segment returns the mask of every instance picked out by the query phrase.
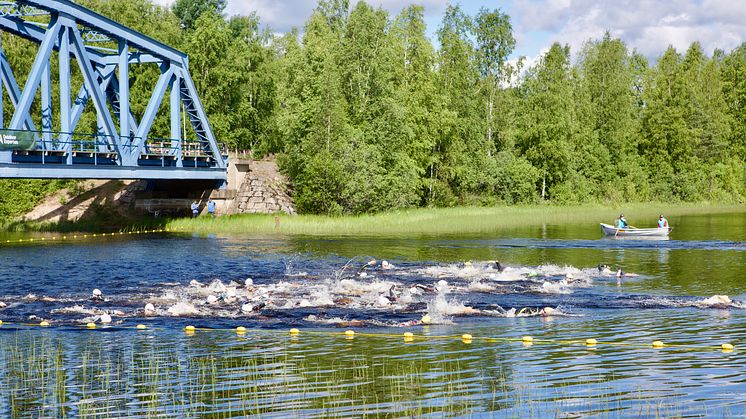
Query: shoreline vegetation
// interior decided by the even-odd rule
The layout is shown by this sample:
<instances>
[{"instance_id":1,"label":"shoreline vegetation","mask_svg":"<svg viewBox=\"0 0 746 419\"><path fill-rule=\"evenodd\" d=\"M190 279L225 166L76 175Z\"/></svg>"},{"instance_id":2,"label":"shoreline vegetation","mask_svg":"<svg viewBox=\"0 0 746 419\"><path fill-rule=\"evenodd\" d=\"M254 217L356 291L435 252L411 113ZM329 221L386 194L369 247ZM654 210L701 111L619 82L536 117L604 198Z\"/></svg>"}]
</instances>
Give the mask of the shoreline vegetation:
<instances>
[{"instance_id":1,"label":"shoreline vegetation","mask_svg":"<svg viewBox=\"0 0 746 419\"><path fill-rule=\"evenodd\" d=\"M73 222L47 223L16 221L0 225L0 232L76 232L139 231L151 229L162 229L203 234L275 234L300 235L439 235L488 233L514 228L548 225L596 224L600 222L611 223L623 212L635 227L653 227L658 215L663 212L668 218L685 215L735 213L745 213L746 209L740 204L704 203L676 203L651 202L608 205L592 204L565 206L540 204L515 206L430 208L416 208L372 214L343 216L268 214L243 214L219 216L214 218L204 215L197 218L143 218L121 219L125 223L118 225L111 224L111 217L84 220Z\"/></svg>"},{"instance_id":2,"label":"shoreline vegetation","mask_svg":"<svg viewBox=\"0 0 746 419\"><path fill-rule=\"evenodd\" d=\"M535 205L519 206L431 208L420 208L367 215L337 217L313 215L290 216L283 214L249 214L211 218L205 217L177 219L170 220L164 225L168 228L199 233L277 233L297 235L433 235L487 233L506 229L531 226L612 222L622 211L633 224L640 227L652 227L661 211L668 217L698 214L735 213L745 212L743 205L706 204L635 203L615 206L595 204L570 206Z\"/></svg>"},{"instance_id":3,"label":"shoreline vegetation","mask_svg":"<svg viewBox=\"0 0 746 419\"><path fill-rule=\"evenodd\" d=\"M191 76L217 140L233 151L249 151L256 158L274 154L291 190L298 213L337 215L391 212L410 213L408 208L549 204L570 205L593 202L746 202L746 43L733 48L711 50L695 40L685 49L659 44L660 55L649 58L609 32L574 49L557 41L531 64L517 55L512 18L499 8L471 12L456 5L445 6L438 27L428 26L424 6L404 4L395 14L366 1L320 0L302 26L279 35L256 16L227 16L225 0L175 0L170 7L159 6L151 0L80 0L79 4L187 53ZM0 221L20 215L44 194L59 188L46 181L6 179L0 188ZM147 109L153 84L160 74L156 67L135 65L131 70L131 109L137 120ZM14 74L30 74L38 46L25 38L7 33L1 47L12 60ZM168 112L157 112L147 137L168 139L173 131ZM83 110L75 134L94 133L100 128L94 106ZM41 118L40 101L34 100L29 113ZM71 83L79 86L83 77L73 72ZM58 102L59 92L53 88L51 103Z\"/></svg>"}]
</instances>

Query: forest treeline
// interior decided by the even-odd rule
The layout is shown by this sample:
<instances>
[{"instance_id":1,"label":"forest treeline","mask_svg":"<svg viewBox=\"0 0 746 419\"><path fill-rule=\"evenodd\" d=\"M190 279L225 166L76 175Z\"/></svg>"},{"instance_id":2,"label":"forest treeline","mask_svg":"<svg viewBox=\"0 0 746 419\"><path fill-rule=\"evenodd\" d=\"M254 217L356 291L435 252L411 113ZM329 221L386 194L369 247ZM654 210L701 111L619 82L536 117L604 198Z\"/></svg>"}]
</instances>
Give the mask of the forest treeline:
<instances>
[{"instance_id":1,"label":"forest treeline","mask_svg":"<svg viewBox=\"0 0 746 419\"><path fill-rule=\"evenodd\" d=\"M661 201L743 202L746 198L746 45L709 54L695 41L685 52L669 47L653 62L610 35L587 41L579 52L555 43L532 67L524 68L522 61L509 60L516 45L509 16L498 10L482 9L472 17L454 4L446 8L434 40L428 39L422 6L408 6L395 16L361 1L351 6L349 0L320 0L303 27L279 36L262 26L257 15L225 17L225 0L177 0L169 10L155 5L149 0L80 0L81 4L189 53L190 69L217 138L231 149L249 149L258 155L274 154L291 181L296 204L301 213L354 214L420 206L488 205L495 204ZM157 78L157 66L132 69L132 111L141 116ZM37 49L23 40L3 33L3 47L21 83ZM167 103L155 123L151 135L169 136ZM90 108L81 123L95 131L96 117Z\"/></svg>"}]
</instances>

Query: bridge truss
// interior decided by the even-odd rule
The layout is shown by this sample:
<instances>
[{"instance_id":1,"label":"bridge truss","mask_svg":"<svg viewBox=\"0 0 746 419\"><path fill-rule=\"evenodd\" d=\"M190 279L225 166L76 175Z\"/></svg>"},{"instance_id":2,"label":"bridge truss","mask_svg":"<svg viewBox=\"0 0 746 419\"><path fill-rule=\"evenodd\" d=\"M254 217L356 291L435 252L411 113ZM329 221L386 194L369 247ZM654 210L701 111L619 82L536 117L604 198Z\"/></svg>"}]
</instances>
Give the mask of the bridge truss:
<instances>
[{"instance_id":1,"label":"bridge truss","mask_svg":"<svg viewBox=\"0 0 746 419\"><path fill-rule=\"evenodd\" d=\"M10 150L5 141L4 151L0 151L0 177L37 178L158 179L204 179L225 180L227 159L217 143L188 69L188 58L186 54L68 0L20 0L9 2L0 0L0 31L18 36L38 44L39 48L22 91L0 42L0 145L6 138L33 136L32 144ZM143 115L138 121L130 108L130 65L156 64L161 72ZM170 111L170 138L152 138L150 134L157 112L168 94ZM53 108L52 57L56 52L58 60L59 114L59 129L53 129ZM89 102L95 108L98 130L91 134L80 133L78 124ZM83 81L73 99L71 88L71 62L77 62ZM40 95L41 127L37 125L30 109ZM10 121L4 121L4 97L9 97L13 110ZM185 128L187 124L192 128L188 133Z\"/></svg>"}]
</instances>

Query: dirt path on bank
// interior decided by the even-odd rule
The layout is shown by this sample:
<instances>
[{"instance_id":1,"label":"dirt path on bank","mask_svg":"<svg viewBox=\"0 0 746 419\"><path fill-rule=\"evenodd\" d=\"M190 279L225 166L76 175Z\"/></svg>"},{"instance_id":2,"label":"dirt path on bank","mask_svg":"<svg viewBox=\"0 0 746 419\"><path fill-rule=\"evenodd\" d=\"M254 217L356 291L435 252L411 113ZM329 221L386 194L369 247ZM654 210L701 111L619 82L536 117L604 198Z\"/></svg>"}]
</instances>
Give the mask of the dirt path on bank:
<instances>
[{"instance_id":1,"label":"dirt path on bank","mask_svg":"<svg viewBox=\"0 0 746 419\"><path fill-rule=\"evenodd\" d=\"M132 199L130 187L135 181L103 180L86 180L81 182L81 189L63 189L48 196L32 210L20 218L26 221L51 222L78 221L82 219L91 218L97 215L101 215L103 209L115 216L126 216L124 209Z\"/></svg>"}]
</instances>

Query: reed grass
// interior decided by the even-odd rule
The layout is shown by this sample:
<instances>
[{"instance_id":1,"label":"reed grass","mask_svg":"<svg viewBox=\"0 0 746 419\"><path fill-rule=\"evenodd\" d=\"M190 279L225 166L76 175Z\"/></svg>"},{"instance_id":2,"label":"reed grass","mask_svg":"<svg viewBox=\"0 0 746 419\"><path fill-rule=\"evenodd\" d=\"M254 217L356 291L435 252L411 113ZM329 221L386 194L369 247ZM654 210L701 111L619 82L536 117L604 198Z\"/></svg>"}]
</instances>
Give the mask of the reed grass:
<instances>
[{"instance_id":1,"label":"reed grass","mask_svg":"<svg viewBox=\"0 0 746 419\"><path fill-rule=\"evenodd\" d=\"M491 413L504 417L600 416L604 417L696 415L708 407L687 403L678 395L658 397L647 390L618 391L610 375L567 378L569 383L508 371L517 366L494 356L494 348L476 344L466 353L458 342L393 345L385 338L368 338L361 342L331 343L323 337L304 336L301 342L288 342L285 338L257 335L238 340L232 335L181 337L162 340L147 339L147 335L74 337L42 332L15 332L0 337L0 409L5 417L128 416L226 417L267 415L288 417L371 416L422 417L478 416ZM727 405L717 407L707 413L728 415L730 411Z\"/></svg>"},{"instance_id":2,"label":"reed grass","mask_svg":"<svg viewBox=\"0 0 746 419\"><path fill-rule=\"evenodd\" d=\"M434 208L413 209L370 215L334 217L311 215L292 216L284 214L250 214L226 216L214 218L202 217L191 219L173 219L166 224L166 228L201 233L243 233L307 235L438 235L490 233L507 229L533 226L612 222L622 212L626 214L626 218L640 227L653 227L659 213L664 213L668 217L688 215L744 212L743 205L649 203L639 203L616 206L604 205L560 206L543 205L521 206Z\"/></svg>"}]
</instances>

